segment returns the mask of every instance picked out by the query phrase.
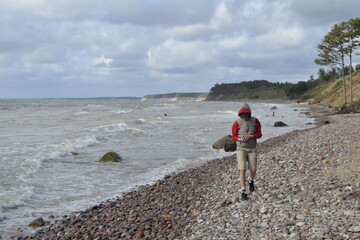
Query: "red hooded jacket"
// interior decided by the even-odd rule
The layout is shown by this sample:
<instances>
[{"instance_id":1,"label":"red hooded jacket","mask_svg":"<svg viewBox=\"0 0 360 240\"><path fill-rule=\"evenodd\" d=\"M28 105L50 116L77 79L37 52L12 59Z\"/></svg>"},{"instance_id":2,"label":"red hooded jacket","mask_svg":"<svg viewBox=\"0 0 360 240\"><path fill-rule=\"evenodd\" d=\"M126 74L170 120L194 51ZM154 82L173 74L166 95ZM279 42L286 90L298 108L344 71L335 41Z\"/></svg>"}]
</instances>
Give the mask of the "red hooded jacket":
<instances>
[{"instance_id":1,"label":"red hooded jacket","mask_svg":"<svg viewBox=\"0 0 360 240\"><path fill-rule=\"evenodd\" d=\"M238 132L239 128L241 127L238 122L239 121L235 121L232 126L232 137L235 141L239 141ZM255 139L262 138L261 125L257 117L255 123L256 133L252 135ZM240 109L238 113L238 114L243 113L249 113L251 117L251 110L248 104L246 102Z\"/></svg>"}]
</instances>

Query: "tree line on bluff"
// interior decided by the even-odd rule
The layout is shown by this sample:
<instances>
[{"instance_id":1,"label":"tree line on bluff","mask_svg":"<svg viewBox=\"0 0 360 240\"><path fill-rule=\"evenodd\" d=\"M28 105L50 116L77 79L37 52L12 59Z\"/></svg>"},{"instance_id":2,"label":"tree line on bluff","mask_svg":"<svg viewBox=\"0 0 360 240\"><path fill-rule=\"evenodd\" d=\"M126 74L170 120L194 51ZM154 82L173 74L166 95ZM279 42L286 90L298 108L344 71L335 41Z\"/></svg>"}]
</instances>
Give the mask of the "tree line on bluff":
<instances>
[{"instance_id":1,"label":"tree line on bluff","mask_svg":"<svg viewBox=\"0 0 360 240\"><path fill-rule=\"evenodd\" d=\"M321 67L318 71L316 80L312 74L308 80L295 83L291 83L287 82L283 83L273 83L266 80L258 80L236 83L228 83L216 84L210 90L207 100L223 100L246 99L296 99L305 100L304 94L309 90L319 85L342 77L343 81L343 86L344 104L347 104L346 93L346 80L345 76L349 74L350 84L350 102L352 102L352 72L360 70L360 63L353 68L352 57L360 54L355 51L360 47L360 18L355 18L334 25L329 33L327 33L318 46L318 57L313 61L317 64L331 67L327 70ZM346 55L349 60L349 65L346 65Z\"/></svg>"}]
</instances>

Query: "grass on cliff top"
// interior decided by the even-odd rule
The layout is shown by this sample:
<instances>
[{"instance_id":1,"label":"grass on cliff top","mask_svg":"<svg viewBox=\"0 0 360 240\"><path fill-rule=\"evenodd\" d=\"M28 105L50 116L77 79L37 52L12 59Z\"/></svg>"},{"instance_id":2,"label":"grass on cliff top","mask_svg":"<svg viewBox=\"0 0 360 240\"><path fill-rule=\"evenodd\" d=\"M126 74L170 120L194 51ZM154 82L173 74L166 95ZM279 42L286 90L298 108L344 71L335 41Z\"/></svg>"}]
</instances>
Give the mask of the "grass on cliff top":
<instances>
[{"instance_id":1,"label":"grass on cliff top","mask_svg":"<svg viewBox=\"0 0 360 240\"><path fill-rule=\"evenodd\" d=\"M309 103L313 104L314 103L320 103L323 99L335 94L336 96L336 92L342 87L342 78L340 78L333 81L321 84L312 89L303 96L306 98L308 98Z\"/></svg>"},{"instance_id":2,"label":"grass on cliff top","mask_svg":"<svg viewBox=\"0 0 360 240\"><path fill-rule=\"evenodd\" d=\"M316 87L310 90L302 96L302 100L307 100L310 104L317 103L323 104L334 107L339 107L343 106L343 81L342 77L332 81L320 84ZM359 98L360 94L360 70L353 73L352 79L353 95L353 100L356 101L360 100ZM345 76L346 85L347 101L349 101L350 97L350 76Z\"/></svg>"}]
</instances>

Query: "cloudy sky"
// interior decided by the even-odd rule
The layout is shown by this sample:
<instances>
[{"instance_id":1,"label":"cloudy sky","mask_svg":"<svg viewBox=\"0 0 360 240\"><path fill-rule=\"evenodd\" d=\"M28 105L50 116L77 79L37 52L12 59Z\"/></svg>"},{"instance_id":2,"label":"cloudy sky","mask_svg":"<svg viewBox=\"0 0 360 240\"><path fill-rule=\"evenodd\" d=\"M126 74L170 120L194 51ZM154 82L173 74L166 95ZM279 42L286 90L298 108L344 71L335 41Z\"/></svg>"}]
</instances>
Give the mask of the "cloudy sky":
<instances>
[{"instance_id":1,"label":"cloudy sky","mask_svg":"<svg viewBox=\"0 0 360 240\"><path fill-rule=\"evenodd\" d=\"M187 92L207 92L215 83L247 81L261 79L277 82L296 82L309 79L310 75L317 76L317 70L321 67L312 63L317 54L316 47L333 24L359 16L360 1L356 0L0 0L0 98L87 97L103 97L140 96L156 93ZM360 62L358 57L355 64Z\"/></svg>"}]
</instances>

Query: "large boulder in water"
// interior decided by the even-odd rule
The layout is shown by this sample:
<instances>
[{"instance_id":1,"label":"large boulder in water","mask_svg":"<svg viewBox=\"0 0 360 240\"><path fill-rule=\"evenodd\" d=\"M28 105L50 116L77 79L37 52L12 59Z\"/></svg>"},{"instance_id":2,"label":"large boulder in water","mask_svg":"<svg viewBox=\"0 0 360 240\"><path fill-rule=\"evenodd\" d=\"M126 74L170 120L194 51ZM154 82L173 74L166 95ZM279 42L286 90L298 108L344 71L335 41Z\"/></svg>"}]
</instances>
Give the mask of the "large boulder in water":
<instances>
[{"instance_id":1,"label":"large boulder in water","mask_svg":"<svg viewBox=\"0 0 360 240\"><path fill-rule=\"evenodd\" d=\"M100 162L118 162L122 161L122 157L116 153L114 152L109 152L105 154L99 161Z\"/></svg>"},{"instance_id":2,"label":"large boulder in water","mask_svg":"<svg viewBox=\"0 0 360 240\"><path fill-rule=\"evenodd\" d=\"M282 122L283 121L279 121L274 123L274 127L281 127L286 126L288 125Z\"/></svg>"},{"instance_id":3,"label":"large boulder in water","mask_svg":"<svg viewBox=\"0 0 360 240\"><path fill-rule=\"evenodd\" d=\"M222 138L215 142L212 146L213 149L222 149L226 152L230 152L235 151L237 147L236 142L237 141L234 141L231 135L229 135L222 137Z\"/></svg>"}]
</instances>

